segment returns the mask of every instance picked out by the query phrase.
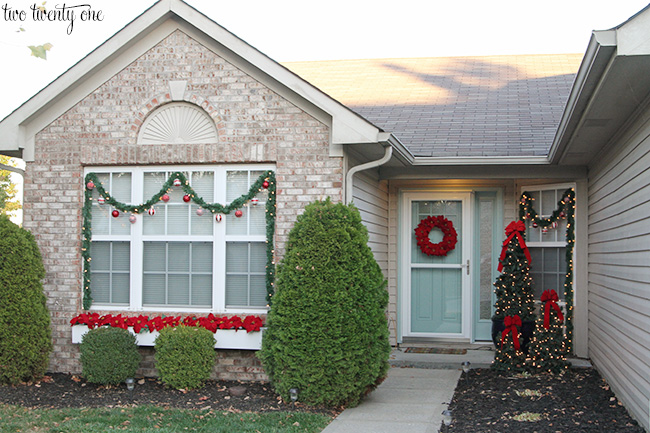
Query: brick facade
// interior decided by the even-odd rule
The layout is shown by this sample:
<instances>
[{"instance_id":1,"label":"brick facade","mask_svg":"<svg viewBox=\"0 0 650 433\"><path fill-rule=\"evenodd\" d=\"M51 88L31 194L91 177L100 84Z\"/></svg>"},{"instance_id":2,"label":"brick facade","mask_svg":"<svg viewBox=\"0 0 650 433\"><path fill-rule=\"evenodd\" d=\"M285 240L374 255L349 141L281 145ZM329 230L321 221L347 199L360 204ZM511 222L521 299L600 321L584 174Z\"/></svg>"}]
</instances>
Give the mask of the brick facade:
<instances>
[{"instance_id":1,"label":"brick facade","mask_svg":"<svg viewBox=\"0 0 650 433\"><path fill-rule=\"evenodd\" d=\"M24 227L34 233L42 253L47 274L43 284L52 318L53 350L49 369L58 372L80 372L78 347L72 344L69 320L81 311L82 269L80 254L84 166L113 165L257 163L275 163L277 181L276 260L282 256L285 240L297 216L309 201L330 196L334 202L342 201L343 159L329 157L329 128L307 113L180 31L176 31L109 80L37 134L35 145L35 161L27 165L24 195ZM216 123L219 141L207 144L140 145L136 143L139 128L148 114L171 100L169 81L187 80L185 100L202 107ZM250 360L251 353L226 351L220 353L214 376L222 378L259 379L264 376L255 360ZM143 364L143 371L151 372L151 368Z\"/></svg>"}]
</instances>

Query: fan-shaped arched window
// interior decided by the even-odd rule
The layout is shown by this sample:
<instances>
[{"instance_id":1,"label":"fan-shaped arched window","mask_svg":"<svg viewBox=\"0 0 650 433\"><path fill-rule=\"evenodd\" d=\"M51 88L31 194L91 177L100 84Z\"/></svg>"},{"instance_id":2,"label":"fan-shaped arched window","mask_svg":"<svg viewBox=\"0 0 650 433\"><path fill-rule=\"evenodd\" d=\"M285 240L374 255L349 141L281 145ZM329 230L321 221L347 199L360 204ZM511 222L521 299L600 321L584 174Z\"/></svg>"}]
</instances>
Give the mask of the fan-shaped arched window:
<instances>
[{"instance_id":1,"label":"fan-shaped arched window","mask_svg":"<svg viewBox=\"0 0 650 433\"><path fill-rule=\"evenodd\" d=\"M188 144L213 143L217 141L217 131L214 122L207 113L197 106L187 103L170 103L159 108L149 115L142 126L138 138L138 144Z\"/></svg>"}]
</instances>

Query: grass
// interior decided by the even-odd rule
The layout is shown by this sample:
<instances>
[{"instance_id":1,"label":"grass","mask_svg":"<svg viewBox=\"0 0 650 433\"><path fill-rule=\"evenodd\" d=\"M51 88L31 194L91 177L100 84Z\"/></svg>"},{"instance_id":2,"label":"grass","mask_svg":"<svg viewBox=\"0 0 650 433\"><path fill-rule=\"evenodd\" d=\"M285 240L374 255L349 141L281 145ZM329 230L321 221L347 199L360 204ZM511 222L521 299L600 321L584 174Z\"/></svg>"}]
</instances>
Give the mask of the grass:
<instances>
[{"instance_id":1,"label":"grass","mask_svg":"<svg viewBox=\"0 0 650 433\"><path fill-rule=\"evenodd\" d=\"M132 408L43 409L28 409L17 406L0 405L0 433L25 432L60 433L64 432L87 433L124 431L128 432L146 432L165 433L189 431L200 432L259 432L263 433L288 432L314 433L319 432L331 421L330 417L320 414L279 412L267 413L237 413L163 408L155 406L144 406Z\"/></svg>"}]
</instances>

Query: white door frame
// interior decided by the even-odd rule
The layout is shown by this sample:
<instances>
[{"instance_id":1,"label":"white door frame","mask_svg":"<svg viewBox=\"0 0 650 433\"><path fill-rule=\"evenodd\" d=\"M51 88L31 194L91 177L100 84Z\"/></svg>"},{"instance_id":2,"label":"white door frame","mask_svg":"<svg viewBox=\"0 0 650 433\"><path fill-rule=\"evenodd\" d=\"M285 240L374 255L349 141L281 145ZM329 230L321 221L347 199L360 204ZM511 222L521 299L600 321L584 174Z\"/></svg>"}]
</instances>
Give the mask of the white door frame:
<instances>
[{"instance_id":1,"label":"white door frame","mask_svg":"<svg viewBox=\"0 0 650 433\"><path fill-rule=\"evenodd\" d=\"M471 256L470 252L472 245L471 241L474 237L472 221L472 191L464 191L404 190L401 195L399 240L400 256L401 309L401 321L402 337L415 337L466 340L472 340L472 313L473 306L471 290ZM411 248L410 244L411 238L411 201L438 200L458 200L462 202L462 222L463 228L461 240L462 254L461 265L457 265L464 270L461 272L462 296L461 304L462 306L461 333L427 333L411 331Z\"/></svg>"}]
</instances>

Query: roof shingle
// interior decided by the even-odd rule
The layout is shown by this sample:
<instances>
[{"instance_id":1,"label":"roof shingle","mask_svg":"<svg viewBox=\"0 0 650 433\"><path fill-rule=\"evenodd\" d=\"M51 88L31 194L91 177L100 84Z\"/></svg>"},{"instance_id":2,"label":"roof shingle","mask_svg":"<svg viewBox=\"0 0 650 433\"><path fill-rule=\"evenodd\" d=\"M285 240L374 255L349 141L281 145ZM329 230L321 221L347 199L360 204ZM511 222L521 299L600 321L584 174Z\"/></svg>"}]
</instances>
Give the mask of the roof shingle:
<instances>
[{"instance_id":1,"label":"roof shingle","mask_svg":"<svg viewBox=\"0 0 650 433\"><path fill-rule=\"evenodd\" d=\"M581 60L582 54L561 54L557 55L528 55L473 57L390 59L349 60L283 63L286 67L384 130L392 133L404 143L415 156L440 157L467 156L543 156L547 154Z\"/></svg>"}]
</instances>

